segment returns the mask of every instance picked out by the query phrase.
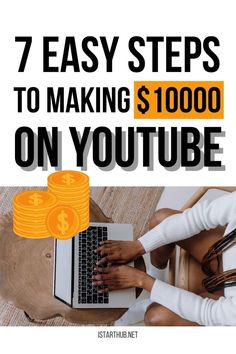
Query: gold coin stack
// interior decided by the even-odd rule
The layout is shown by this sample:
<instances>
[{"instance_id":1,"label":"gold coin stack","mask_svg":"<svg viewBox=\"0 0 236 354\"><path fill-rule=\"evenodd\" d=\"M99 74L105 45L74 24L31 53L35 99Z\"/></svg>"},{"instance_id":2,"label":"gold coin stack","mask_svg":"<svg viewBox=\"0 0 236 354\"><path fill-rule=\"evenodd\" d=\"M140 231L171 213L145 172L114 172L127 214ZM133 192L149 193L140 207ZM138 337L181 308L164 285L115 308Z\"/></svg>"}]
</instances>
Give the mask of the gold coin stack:
<instances>
[{"instance_id":1,"label":"gold coin stack","mask_svg":"<svg viewBox=\"0 0 236 354\"><path fill-rule=\"evenodd\" d=\"M26 192L18 193L15 197L13 203L13 230L17 235L22 236L28 238L43 238L51 236L46 227L46 218L50 210L57 205L57 200L56 196L52 194L47 191L36 190L24 191Z\"/></svg>"},{"instance_id":2,"label":"gold coin stack","mask_svg":"<svg viewBox=\"0 0 236 354\"><path fill-rule=\"evenodd\" d=\"M48 178L48 191L56 196L58 201L58 205L64 205L69 206L75 209L79 220L79 224L77 232L83 231L89 227L89 199L90 195L89 188L89 177L85 174L81 172L67 170L53 173Z\"/></svg>"}]
</instances>

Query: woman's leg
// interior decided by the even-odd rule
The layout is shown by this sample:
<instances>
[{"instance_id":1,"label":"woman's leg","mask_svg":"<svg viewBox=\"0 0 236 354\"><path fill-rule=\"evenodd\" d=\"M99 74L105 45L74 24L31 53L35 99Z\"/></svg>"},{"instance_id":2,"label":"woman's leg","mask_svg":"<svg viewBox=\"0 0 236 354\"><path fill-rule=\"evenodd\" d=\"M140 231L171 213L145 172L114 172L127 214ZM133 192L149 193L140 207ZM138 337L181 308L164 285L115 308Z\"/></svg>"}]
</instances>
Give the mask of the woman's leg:
<instances>
[{"instance_id":1,"label":"woman's leg","mask_svg":"<svg viewBox=\"0 0 236 354\"><path fill-rule=\"evenodd\" d=\"M205 230L194 236L185 240L163 246L151 252L151 263L158 268L161 269L165 268L170 257L175 248L176 244L187 251L196 261L200 262L205 254L212 245L217 241L222 238L224 232L224 228L218 227L212 230ZM163 220L172 215L182 213L177 210L170 209L164 208L166 209L161 209L154 213L154 214L150 220L149 226L150 230L163 221Z\"/></svg>"},{"instance_id":2,"label":"woman's leg","mask_svg":"<svg viewBox=\"0 0 236 354\"><path fill-rule=\"evenodd\" d=\"M160 269L164 269L167 265L167 263L173 252L175 248L175 244L172 243L158 248L159 249L156 249L150 253L151 263L156 267ZM161 209L160 209L154 213L149 222L149 227L150 231L152 229L159 224L167 217L174 214L179 212L179 211L171 209L165 208Z\"/></svg>"},{"instance_id":3,"label":"woman's leg","mask_svg":"<svg viewBox=\"0 0 236 354\"><path fill-rule=\"evenodd\" d=\"M152 303L148 308L145 314L144 321L146 326L198 326L198 324L194 322L189 321L182 318L167 308L161 305L156 303Z\"/></svg>"},{"instance_id":4,"label":"woman's leg","mask_svg":"<svg viewBox=\"0 0 236 354\"><path fill-rule=\"evenodd\" d=\"M151 252L151 261L153 265L159 268L165 268L170 257L174 249L176 244L186 250L196 261L200 263L203 257L210 247L217 241L223 237L224 228L218 226L215 230L205 230L194 236L188 239L167 245L161 247ZM153 302L148 308L145 315L145 323L148 325L165 326L193 326L198 324L185 320L173 312L161 305ZM177 210L169 209L159 209L153 216L150 221L150 229L161 223L166 218L170 216L181 212ZM218 293L212 294L206 292L199 295L216 299L223 295L223 291L219 291ZM216 271L222 272L222 264L220 264L218 271L216 266Z\"/></svg>"},{"instance_id":5,"label":"woman's leg","mask_svg":"<svg viewBox=\"0 0 236 354\"><path fill-rule=\"evenodd\" d=\"M148 308L145 315L144 320L145 324L148 326L199 326L197 323L186 320L181 317L167 308L161 305L156 303L152 303ZM207 297L215 299L219 299L220 295L212 294L206 292L199 294L199 295L203 297Z\"/></svg>"}]
</instances>

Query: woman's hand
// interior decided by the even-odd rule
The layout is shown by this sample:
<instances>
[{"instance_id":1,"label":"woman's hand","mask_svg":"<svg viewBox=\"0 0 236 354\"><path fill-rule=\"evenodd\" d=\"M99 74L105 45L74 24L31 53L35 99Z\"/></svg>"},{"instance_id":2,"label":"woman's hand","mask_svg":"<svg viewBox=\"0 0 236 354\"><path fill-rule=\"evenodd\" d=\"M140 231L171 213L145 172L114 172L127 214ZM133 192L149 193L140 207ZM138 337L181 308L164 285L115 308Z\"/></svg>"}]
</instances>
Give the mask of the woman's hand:
<instances>
[{"instance_id":1,"label":"woman's hand","mask_svg":"<svg viewBox=\"0 0 236 354\"><path fill-rule=\"evenodd\" d=\"M146 289L147 291L151 291L155 279L143 272L135 268L125 265L119 266L114 266L103 268L97 266L96 271L101 273L93 276L93 286L107 286L103 289L97 290L100 292L107 292L113 290L124 289L133 287L137 287Z\"/></svg>"},{"instance_id":2,"label":"woman's hand","mask_svg":"<svg viewBox=\"0 0 236 354\"><path fill-rule=\"evenodd\" d=\"M137 258L145 253L145 251L140 241L117 241L107 240L109 241L104 241L100 243L100 247L96 250L101 256L102 258L97 263L97 265L102 265L105 263L114 263L112 262L121 263L126 263L133 260Z\"/></svg>"}]
</instances>

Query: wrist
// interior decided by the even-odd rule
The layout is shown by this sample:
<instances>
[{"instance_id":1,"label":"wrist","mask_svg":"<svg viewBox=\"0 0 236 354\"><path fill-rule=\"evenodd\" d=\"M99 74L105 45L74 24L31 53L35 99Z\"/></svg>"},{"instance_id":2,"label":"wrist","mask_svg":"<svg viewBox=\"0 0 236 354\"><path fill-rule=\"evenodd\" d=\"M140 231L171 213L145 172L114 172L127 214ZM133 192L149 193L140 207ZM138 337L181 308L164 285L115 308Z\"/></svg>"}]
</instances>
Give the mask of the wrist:
<instances>
[{"instance_id":1,"label":"wrist","mask_svg":"<svg viewBox=\"0 0 236 354\"><path fill-rule=\"evenodd\" d=\"M149 292L151 292L153 286L155 281L157 280L151 276L146 274L146 276L143 280L143 289L144 289Z\"/></svg>"},{"instance_id":2,"label":"wrist","mask_svg":"<svg viewBox=\"0 0 236 354\"><path fill-rule=\"evenodd\" d=\"M139 273L137 277L137 282L136 287L142 288L150 292L151 292L151 290L155 281L155 279L149 275L141 271L139 271Z\"/></svg>"},{"instance_id":3,"label":"wrist","mask_svg":"<svg viewBox=\"0 0 236 354\"><path fill-rule=\"evenodd\" d=\"M143 247L142 243L138 240L135 241L136 253L137 257L142 256L144 253L145 255L145 249Z\"/></svg>"}]
</instances>

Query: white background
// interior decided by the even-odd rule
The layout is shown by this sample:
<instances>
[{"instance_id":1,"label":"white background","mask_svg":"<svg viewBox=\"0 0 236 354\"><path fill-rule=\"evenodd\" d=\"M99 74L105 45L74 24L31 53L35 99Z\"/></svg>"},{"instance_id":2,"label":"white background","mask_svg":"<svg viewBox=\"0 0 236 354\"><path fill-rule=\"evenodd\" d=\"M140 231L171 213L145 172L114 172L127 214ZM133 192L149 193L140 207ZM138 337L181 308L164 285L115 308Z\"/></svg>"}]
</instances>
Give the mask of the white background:
<instances>
[{"instance_id":1,"label":"white background","mask_svg":"<svg viewBox=\"0 0 236 354\"><path fill-rule=\"evenodd\" d=\"M206 328L192 327L94 327L64 327L52 328L48 327L12 328L1 328L1 349L11 353L29 354L56 353L60 354L75 353L101 353L108 354L135 353L139 354L148 353L175 353L193 354L208 353L227 353L232 352L235 344L235 328L220 327L214 328L210 327ZM125 330L138 331L138 339L98 339L98 331L110 331L116 330L120 331Z\"/></svg>"},{"instance_id":2,"label":"white background","mask_svg":"<svg viewBox=\"0 0 236 354\"><path fill-rule=\"evenodd\" d=\"M235 91L234 87L235 73L235 20L234 1L188 1L138 1L69 1L13 1L9 0L1 3L1 31L0 78L1 82L0 101L0 160L1 164L0 185L45 185L48 172L42 172L39 168L32 172L23 172L14 162L14 132L19 126L28 125L35 129L38 125L50 127L54 125L65 131L69 125L80 127L87 125L95 127L105 125L111 128L117 125L129 126L141 125L141 121L134 122L132 110L125 116L115 115L80 116L76 115L50 117L44 113L33 115L27 114L17 115L15 95L12 86L38 86L41 90L48 85L85 85L91 86L100 85L123 85L132 88L133 80L225 80L225 121L207 121L206 125L221 125L228 138L223 139L225 172L208 172L206 168L197 172L186 172L182 169L175 172L168 172L159 166L154 172L147 172L143 167L129 173L117 168L110 172L102 172L90 162L88 171L93 185L235 185L236 166L235 159ZM96 346L96 351L107 353L130 352L134 350L138 353L146 351L161 353L180 351L184 353L215 352L227 352L233 347L234 329L222 328L189 329L165 328L139 328L138 340L97 340L97 328L1 328L1 350L10 352L25 353L54 352L58 353L92 351L86 346L91 343ZM221 46L218 52L221 63L220 70L214 74L208 74L203 71L201 59L194 64L192 74L166 74L162 67L161 73L151 74L150 66L140 74L131 74L127 68L127 60L131 58L127 46L127 39L134 35L170 36L175 35L185 36L191 35L203 38L209 35L217 36L220 40ZM120 36L115 58L113 74L106 74L102 54L98 49L100 66L95 74L80 73L54 74L42 74L42 36L60 36L62 44L65 35L75 36L79 42L86 35L98 36L104 35L111 39L115 34ZM25 74L17 73L21 51L21 44L13 42L16 36L33 36L32 49ZM64 158L63 168L75 168L75 156L72 145L66 139L63 144ZM186 122L174 121L145 121L143 125L193 125L200 129L205 124L201 121ZM149 54L147 49L147 62Z\"/></svg>"},{"instance_id":3,"label":"white background","mask_svg":"<svg viewBox=\"0 0 236 354\"><path fill-rule=\"evenodd\" d=\"M46 185L46 177L55 170L51 168L47 171L37 168L31 172L22 170L15 162L14 153L14 138L16 129L23 125L29 126L37 133L37 126L45 126L49 129L53 126L58 126L63 133L62 147L63 151L63 169L76 169L76 155L67 126L74 126L82 132L84 126L96 127L104 125L113 130L115 126L157 126L195 126L202 132L204 126L221 126L227 137L216 140L224 150L223 155L216 155L226 167L226 171L210 172L205 168L195 172L187 172L183 167L174 172L168 171L158 164L157 150L154 144L155 165L153 171L149 171L140 163L135 171L127 172L116 166L112 171L104 172L94 165L91 152L88 159L88 172L92 185L132 185L234 185L236 168L234 161L235 141L234 119L235 115L235 51L233 7L233 1L227 1L227 5L221 1L116 1L42 1L38 2L28 1L9 1L1 6L1 59L0 125L0 160L1 164L0 185ZM133 90L133 80L225 80L225 120L186 120L133 120L133 105L127 114L116 113L86 114L47 114L44 102L44 93L47 86L126 86ZM203 51L202 57L192 62L192 73L165 73L165 45L161 42L159 57L159 73L151 73L151 44L141 50L146 59L146 69L137 75L129 71L127 62L134 59L128 49L128 39L134 35L147 36L196 36L202 39L210 35L218 37L220 41L220 47L215 50L220 59L221 65L217 73L206 73L201 65L206 56ZM99 69L94 73L74 73L69 69L67 73L43 73L43 61L42 36L60 36L60 41L51 47L58 52L58 56L50 62L60 67L65 36L75 36L79 60L86 59L80 45L82 39L88 35L98 37L104 35L111 41L113 36L120 36L113 63L113 73L106 73L104 55L100 47L95 47L94 51L99 59ZM12 91L14 86L37 86L41 91L41 108L39 113L33 114L26 111L20 114L16 111L16 93ZM15 43L14 36L33 36L33 41L25 72L17 73L23 47L23 43ZM181 53L180 58L176 58L174 62L177 66L183 64L184 47L182 43L175 45ZM142 145L140 144L140 160L142 157Z\"/></svg>"}]
</instances>

